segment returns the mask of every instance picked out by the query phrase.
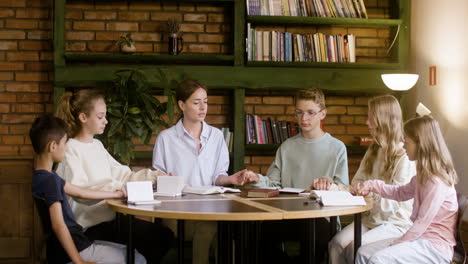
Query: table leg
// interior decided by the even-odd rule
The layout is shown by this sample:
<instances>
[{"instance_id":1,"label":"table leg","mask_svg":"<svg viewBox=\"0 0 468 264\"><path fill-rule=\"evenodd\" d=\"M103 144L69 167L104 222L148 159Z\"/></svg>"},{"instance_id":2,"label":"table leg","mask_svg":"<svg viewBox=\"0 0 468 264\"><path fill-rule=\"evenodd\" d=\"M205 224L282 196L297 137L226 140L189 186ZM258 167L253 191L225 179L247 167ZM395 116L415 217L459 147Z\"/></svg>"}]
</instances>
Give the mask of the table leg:
<instances>
[{"instance_id":1,"label":"table leg","mask_svg":"<svg viewBox=\"0 0 468 264\"><path fill-rule=\"evenodd\" d=\"M246 228L247 223L245 222L239 222L238 221L237 226L239 230L238 237L235 249L235 262L244 264L248 261L246 251L247 253L248 248L246 244L248 241L248 235L247 226Z\"/></svg>"},{"instance_id":2,"label":"table leg","mask_svg":"<svg viewBox=\"0 0 468 264\"><path fill-rule=\"evenodd\" d=\"M330 239L331 239L336 235L337 231L337 226L338 216L334 216L330 217Z\"/></svg>"},{"instance_id":3,"label":"table leg","mask_svg":"<svg viewBox=\"0 0 468 264\"><path fill-rule=\"evenodd\" d=\"M183 264L184 262L184 253L185 233L185 221L183 220L177 220L177 234L178 254L178 262L179 264Z\"/></svg>"},{"instance_id":4,"label":"table leg","mask_svg":"<svg viewBox=\"0 0 468 264\"><path fill-rule=\"evenodd\" d=\"M232 244L231 223L226 221L218 221L218 263L222 263L231 264L232 262Z\"/></svg>"},{"instance_id":5,"label":"table leg","mask_svg":"<svg viewBox=\"0 0 468 264\"><path fill-rule=\"evenodd\" d=\"M260 249L259 245L260 235L261 229L260 231L261 225L259 221L253 221L249 224L250 226L250 231L249 229L250 239L250 244L248 249L249 254L251 257L251 262L249 263L259 263L259 260L258 255Z\"/></svg>"},{"instance_id":6,"label":"table leg","mask_svg":"<svg viewBox=\"0 0 468 264\"><path fill-rule=\"evenodd\" d=\"M306 262L309 263L315 263L316 251L316 236L315 238L316 230L315 231L316 224L316 220L315 218L311 218L306 221L306 239L305 243L306 247L305 249L306 253Z\"/></svg>"},{"instance_id":7,"label":"table leg","mask_svg":"<svg viewBox=\"0 0 468 264\"><path fill-rule=\"evenodd\" d=\"M134 264L135 258L134 252L135 253L133 242L133 222L134 216L129 214L127 215L128 219L128 232L127 251L127 263L130 264Z\"/></svg>"},{"instance_id":8,"label":"table leg","mask_svg":"<svg viewBox=\"0 0 468 264\"><path fill-rule=\"evenodd\" d=\"M358 250L361 245L362 234L361 225L362 225L361 220L361 213L357 213L354 217L355 218L354 221L354 259L356 258L356 254Z\"/></svg>"}]
</instances>

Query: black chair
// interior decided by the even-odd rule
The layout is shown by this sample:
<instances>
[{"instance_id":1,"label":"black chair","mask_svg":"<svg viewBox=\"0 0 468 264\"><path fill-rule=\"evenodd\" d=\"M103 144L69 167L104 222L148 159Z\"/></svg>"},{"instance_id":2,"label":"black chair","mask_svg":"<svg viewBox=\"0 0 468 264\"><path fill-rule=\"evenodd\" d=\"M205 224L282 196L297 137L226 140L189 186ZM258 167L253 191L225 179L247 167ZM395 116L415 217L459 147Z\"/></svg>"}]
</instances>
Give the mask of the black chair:
<instances>
[{"instance_id":1,"label":"black chair","mask_svg":"<svg viewBox=\"0 0 468 264\"><path fill-rule=\"evenodd\" d=\"M46 252L47 252L46 247L46 242L49 237L52 233L52 229L49 212L49 208L44 199L33 195L34 202L38 212L41 221L42 229L44 236L41 237L40 241L38 241L40 246L38 258L39 263L44 264L42 263L47 263Z\"/></svg>"}]
</instances>

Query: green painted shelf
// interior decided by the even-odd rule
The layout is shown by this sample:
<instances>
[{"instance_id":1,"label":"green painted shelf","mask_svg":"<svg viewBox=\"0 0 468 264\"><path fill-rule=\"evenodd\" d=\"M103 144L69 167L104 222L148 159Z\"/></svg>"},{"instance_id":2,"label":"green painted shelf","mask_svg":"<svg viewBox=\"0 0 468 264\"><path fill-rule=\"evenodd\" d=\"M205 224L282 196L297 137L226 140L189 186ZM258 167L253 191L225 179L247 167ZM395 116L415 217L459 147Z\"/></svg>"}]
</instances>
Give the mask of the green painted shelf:
<instances>
[{"instance_id":1,"label":"green painted shelf","mask_svg":"<svg viewBox=\"0 0 468 264\"><path fill-rule=\"evenodd\" d=\"M162 64L218 64L233 64L234 60L234 55L216 55L194 54L182 54L178 55L158 54L65 54L65 58L67 62L98 62L103 63L107 62L118 63L139 63Z\"/></svg>"},{"instance_id":2,"label":"green painted shelf","mask_svg":"<svg viewBox=\"0 0 468 264\"><path fill-rule=\"evenodd\" d=\"M254 67L288 67L311 68L340 68L361 69L400 69L401 65L398 63L338 63L316 62L283 62L261 61L248 61L245 66Z\"/></svg>"},{"instance_id":3,"label":"green painted shelf","mask_svg":"<svg viewBox=\"0 0 468 264\"><path fill-rule=\"evenodd\" d=\"M260 24L273 24L296 25L338 25L373 26L397 26L402 25L403 21L400 19L373 19L351 18L342 18L320 17L304 17L282 16L247 16L246 20L251 23Z\"/></svg>"}]
</instances>

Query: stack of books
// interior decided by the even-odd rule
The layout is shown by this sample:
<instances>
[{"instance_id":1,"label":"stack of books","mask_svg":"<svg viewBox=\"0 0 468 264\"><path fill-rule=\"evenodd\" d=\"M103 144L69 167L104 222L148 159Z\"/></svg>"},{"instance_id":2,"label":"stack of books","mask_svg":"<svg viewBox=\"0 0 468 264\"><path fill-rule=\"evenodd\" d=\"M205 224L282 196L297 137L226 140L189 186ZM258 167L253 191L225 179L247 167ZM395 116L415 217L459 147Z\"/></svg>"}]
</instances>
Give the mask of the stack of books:
<instances>
[{"instance_id":1,"label":"stack of books","mask_svg":"<svg viewBox=\"0 0 468 264\"><path fill-rule=\"evenodd\" d=\"M357 18L368 18L366 9L363 0L246 0L247 11L248 15L282 16L300 16L305 17L309 16L314 17L334 17Z\"/></svg>"},{"instance_id":2,"label":"stack of books","mask_svg":"<svg viewBox=\"0 0 468 264\"><path fill-rule=\"evenodd\" d=\"M326 62L351 63L356 61L355 50L355 36L352 34L345 35L341 34L335 35L326 35L322 33L308 34L295 34L287 32L269 31L259 31L253 28L249 22L247 25L247 45L246 45L248 61L262 61L285 62Z\"/></svg>"},{"instance_id":3,"label":"stack of books","mask_svg":"<svg viewBox=\"0 0 468 264\"><path fill-rule=\"evenodd\" d=\"M246 115L246 126L245 124L246 132L246 144L280 144L290 137L294 136L299 133L299 126L293 122L289 121L276 121L270 118L266 120L262 120L259 116L255 115Z\"/></svg>"}]
</instances>

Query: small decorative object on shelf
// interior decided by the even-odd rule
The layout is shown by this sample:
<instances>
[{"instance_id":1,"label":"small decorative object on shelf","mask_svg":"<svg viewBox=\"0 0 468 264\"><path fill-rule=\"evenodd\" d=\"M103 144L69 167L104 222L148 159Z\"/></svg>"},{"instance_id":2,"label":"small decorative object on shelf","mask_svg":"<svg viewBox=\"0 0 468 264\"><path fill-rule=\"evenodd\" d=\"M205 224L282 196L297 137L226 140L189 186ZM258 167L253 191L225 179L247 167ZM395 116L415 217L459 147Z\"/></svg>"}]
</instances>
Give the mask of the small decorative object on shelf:
<instances>
[{"instance_id":1,"label":"small decorative object on shelf","mask_svg":"<svg viewBox=\"0 0 468 264\"><path fill-rule=\"evenodd\" d=\"M119 46L122 52L125 53L132 53L136 52L136 48L134 44L134 40L131 37L131 33L127 33L126 35L122 36L121 35L119 39L116 43L116 46Z\"/></svg>"},{"instance_id":2,"label":"small decorative object on shelf","mask_svg":"<svg viewBox=\"0 0 468 264\"><path fill-rule=\"evenodd\" d=\"M177 55L181 53L182 52L184 43L179 31L180 29L180 25L178 21L173 18L170 18L167 22L167 31L169 35L168 40L168 53L171 55Z\"/></svg>"}]
</instances>

